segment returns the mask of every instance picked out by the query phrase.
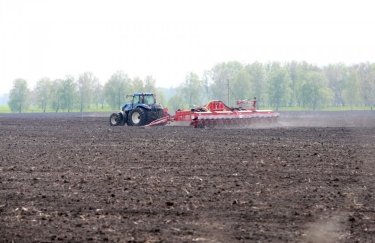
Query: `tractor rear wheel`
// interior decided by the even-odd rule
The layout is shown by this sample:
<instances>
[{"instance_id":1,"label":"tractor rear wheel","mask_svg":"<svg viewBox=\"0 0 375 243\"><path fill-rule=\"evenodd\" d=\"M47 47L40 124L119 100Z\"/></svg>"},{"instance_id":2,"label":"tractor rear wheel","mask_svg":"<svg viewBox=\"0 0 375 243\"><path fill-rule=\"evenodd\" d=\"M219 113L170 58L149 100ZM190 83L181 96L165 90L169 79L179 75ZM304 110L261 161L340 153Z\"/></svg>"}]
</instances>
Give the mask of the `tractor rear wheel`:
<instances>
[{"instance_id":1,"label":"tractor rear wheel","mask_svg":"<svg viewBox=\"0 0 375 243\"><path fill-rule=\"evenodd\" d=\"M141 126L146 125L147 121L147 115L144 109L139 108L135 108L130 114L129 112L128 123L128 124L132 126Z\"/></svg>"}]
</instances>

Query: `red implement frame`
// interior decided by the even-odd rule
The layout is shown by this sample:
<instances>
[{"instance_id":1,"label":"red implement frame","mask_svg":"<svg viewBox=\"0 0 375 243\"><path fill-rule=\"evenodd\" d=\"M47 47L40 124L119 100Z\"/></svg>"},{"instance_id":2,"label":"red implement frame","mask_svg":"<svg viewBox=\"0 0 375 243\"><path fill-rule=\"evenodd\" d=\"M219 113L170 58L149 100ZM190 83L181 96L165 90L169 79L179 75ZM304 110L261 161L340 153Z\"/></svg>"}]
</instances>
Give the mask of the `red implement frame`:
<instances>
[{"instance_id":1,"label":"red implement frame","mask_svg":"<svg viewBox=\"0 0 375 243\"><path fill-rule=\"evenodd\" d=\"M256 100L248 101L237 101L238 108L233 108L229 107L219 100L214 100L204 106L188 110L177 110L174 116L170 116L165 109L165 116L147 125L148 126L165 125L171 122L178 124L188 124L196 127L211 127L233 125L250 125L254 123L261 124L273 122L277 121L279 114L270 110L256 110ZM251 107L244 108L249 105Z\"/></svg>"}]
</instances>

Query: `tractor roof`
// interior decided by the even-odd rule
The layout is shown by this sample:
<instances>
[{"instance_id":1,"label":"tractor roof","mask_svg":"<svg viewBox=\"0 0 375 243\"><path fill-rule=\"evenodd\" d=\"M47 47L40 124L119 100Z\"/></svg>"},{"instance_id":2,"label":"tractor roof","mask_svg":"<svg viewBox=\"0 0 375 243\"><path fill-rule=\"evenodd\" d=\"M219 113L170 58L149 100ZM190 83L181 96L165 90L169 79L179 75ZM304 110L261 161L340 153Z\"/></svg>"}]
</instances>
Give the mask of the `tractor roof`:
<instances>
[{"instance_id":1,"label":"tractor roof","mask_svg":"<svg viewBox=\"0 0 375 243\"><path fill-rule=\"evenodd\" d=\"M144 93L136 92L132 95L136 96L143 95L147 96L151 96L155 94L151 93Z\"/></svg>"}]
</instances>

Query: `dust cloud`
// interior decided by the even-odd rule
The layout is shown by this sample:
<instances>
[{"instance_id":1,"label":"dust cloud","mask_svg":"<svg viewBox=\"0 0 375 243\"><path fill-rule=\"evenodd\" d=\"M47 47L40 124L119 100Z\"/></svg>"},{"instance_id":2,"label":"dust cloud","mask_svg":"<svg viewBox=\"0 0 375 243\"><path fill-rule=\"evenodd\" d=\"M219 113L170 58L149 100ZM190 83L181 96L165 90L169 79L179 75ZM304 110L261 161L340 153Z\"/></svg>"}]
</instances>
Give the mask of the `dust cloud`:
<instances>
[{"instance_id":1,"label":"dust cloud","mask_svg":"<svg viewBox=\"0 0 375 243\"><path fill-rule=\"evenodd\" d=\"M280 115L278 123L281 127L375 127L375 123L373 123L375 116L375 111L347 111L325 112L322 111L318 112L280 112Z\"/></svg>"},{"instance_id":2,"label":"dust cloud","mask_svg":"<svg viewBox=\"0 0 375 243\"><path fill-rule=\"evenodd\" d=\"M325 243L338 242L345 238L345 224L343 223L347 217L344 213L339 213L327 219L321 219L308 225L305 234L305 242L312 243Z\"/></svg>"}]
</instances>

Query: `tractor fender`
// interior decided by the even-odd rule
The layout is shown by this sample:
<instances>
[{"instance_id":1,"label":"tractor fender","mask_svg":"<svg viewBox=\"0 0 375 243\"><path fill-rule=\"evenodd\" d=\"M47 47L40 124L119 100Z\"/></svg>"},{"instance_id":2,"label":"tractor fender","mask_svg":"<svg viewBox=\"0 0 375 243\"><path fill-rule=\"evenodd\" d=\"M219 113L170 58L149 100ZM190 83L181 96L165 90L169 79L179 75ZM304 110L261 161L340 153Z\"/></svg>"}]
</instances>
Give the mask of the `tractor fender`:
<instances>
[{"instance_id":1,"label":"tractor fender","mask_svg":"<svg viewBox=\"0 0 375 243\"><path fill-rule=\"evenodd\" d=\"M151 110L152 109L149 105L143 104L138 104L134 106L133 109L140 108L142 108L146 110Z\"/></svg>"},{"instance_id":2,"label":"tractor fender","mask_svg":"<svg viewBox=\"0 0 375 243\"><path fill-rule=\"evenodd\" d=\"M130 104L127 104L123 105L123 107L121 109L122 112L126 112L132 109L132 105Z\"/></svg>"}]
</instances>

